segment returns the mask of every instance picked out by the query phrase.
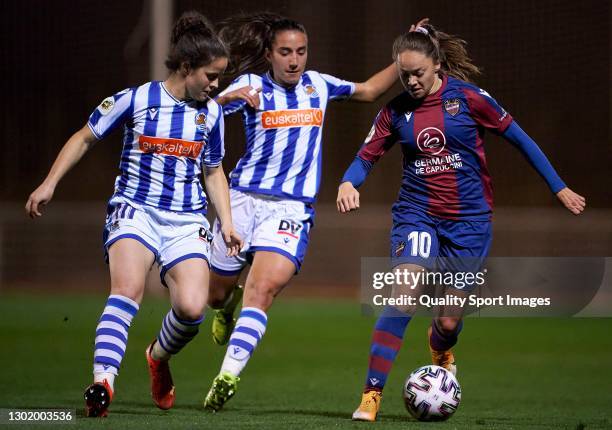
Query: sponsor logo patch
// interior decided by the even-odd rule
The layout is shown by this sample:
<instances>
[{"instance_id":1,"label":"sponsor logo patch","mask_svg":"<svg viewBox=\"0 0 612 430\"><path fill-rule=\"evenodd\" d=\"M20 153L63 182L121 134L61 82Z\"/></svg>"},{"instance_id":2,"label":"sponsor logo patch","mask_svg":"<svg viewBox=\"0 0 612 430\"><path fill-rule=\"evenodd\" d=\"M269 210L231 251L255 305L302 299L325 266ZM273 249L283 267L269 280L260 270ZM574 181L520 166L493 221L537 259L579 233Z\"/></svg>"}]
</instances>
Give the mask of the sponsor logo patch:
<instances>
[{"instance_id":1,"label":"sponsor logo patch","mask_svg":"<svg viewBox=\"0 0 612 430\"><path fill-rule=\"evenodd\" d=\"M99 110L102 115L106 115L112 111L115 105L113 97L109 97L105 99L104 99L99 106Z\"/></svg>"},{"instance_id":2,"label":"sponsor logo patch","mask_svg":"<svg viewBox=\"0 0 612 430\"><path fill-rule=\"evenodd\" d=\"M199 239L204 241L209 244L211 244L213 239L213 236L211 232L207 229L203 227L202 226L199 230Z\"/></svg>"},{"instance_id":3,"label":"sponsor logo patch","mask_svg":"<svg viewBox=\"0 0 612 430\"><path fill-rule=\"evenodd\" d=\"M402 255L403 250L404 250L406 245L405 242L401 241L396 247L395 252L396 257L398 257Z\"/></svg>"},{"instance_id":4,"label":"sponsor logo patch","mask_svg":"<svg viewBox=\"0 0 612 430\"><path fill-rule=\"evenodd\" d=\"M449 99L444 102L444 107L446 111L447 112L452 116L456 116L460 109L460 103L459 99L455 98L451 99Z\"/></svg>"},{"instance_id":5,"label":"sponsor logo patch","mask_svg":"<svg viewBox=\"0 0 612 430\"><path fill-rule=\"evenodd\" d=\"M156 154L197 159L200 155L205 144L205 142L197 142L178 139L154 137L141 135L138 140L140 150L145 153L152 153Z\"/></svg>"},{"instance_id":6,"label":"sponsor logo patch","mask_svg":"<svg viewBox=\"0 0 612 430\"><path fill-rule=\"evenodd\" d=\"M445 147L446 141L445 135L438 128L432 127L427 127L419 132L417 139L417 145L420 151L427 154L432 155L436 155L443 151Z\"/></svg>"},{"instance_id":7,"label":"sponsor logo patch","mask_svg":"<svg viewBox=\"0 0 612 430\"><path fill-rule=\"evenodd\" d=\"M267 111L263 112L261 119L261 124L264 129L268 129L290 127L315 126L320 127L323 121L323 113L321 109L317 108L311 108L307 109L299 109L281 110Z\"/></svg>"},{"instance_id":8,"label":"sponsor logo patch","mask_svg":"<svg viewBox=\"0 0 612 430\"><path fill-rule=\"evenodd\" d=\"M299 238L298 234L303 227L301 223L298 223L294 221L288 220L281 220L278 229L277 234L285 235L295 239Z\"/></svg>"}]
</instances>

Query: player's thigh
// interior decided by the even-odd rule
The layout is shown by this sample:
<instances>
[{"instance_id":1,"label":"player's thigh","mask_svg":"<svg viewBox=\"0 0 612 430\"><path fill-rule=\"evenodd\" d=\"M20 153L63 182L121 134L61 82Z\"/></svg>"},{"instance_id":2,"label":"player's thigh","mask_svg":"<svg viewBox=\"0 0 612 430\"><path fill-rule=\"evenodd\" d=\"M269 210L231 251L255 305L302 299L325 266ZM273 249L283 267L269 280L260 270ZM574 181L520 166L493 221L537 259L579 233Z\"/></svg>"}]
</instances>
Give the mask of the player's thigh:
<instances>
[{"instance_id":1,"label":"player's thigh","mask_svg":"<svg viewBox=\"0 0 612 430\"><path fill-rule=\"evenodd\" d=\"M438 268L447 277L452 275L454 282L441 288L437 295L449 297L444 303L459 302L455 298L467 300L470 294L480 285L479 281L482 277L481 271L490 248L492 241L492 226L490 221L444 221L439 228L441 239L438 263ZM461 320L466 310L464 306L456 305L447 305L434 309L438 325L441 329L450 332L454 331Z\"/></svg>"},{"instance_id":2,"label":"player's thigh","mask_svg":"<svg viewBox=\"0 0 612 430\"><path fill-rule=\"evenodd\" d=\"M419 298L426 290L424 279L427 269L421 265L415 264L407 263L398 265L393 268L393 272L399 272L399 276L395 276L397 281L392 287L391 296L396 299L409 297L413 299L412 303L404 299L404 305L393 306L403 312L410 315L414 315L418 309L419 305Z\"/></svg>"},{"instance_id":3,"label":"player's thigh","mask_svg":"<svg viewBox=\"0 0 612 430\"><path fill-rule=\"evenodd\" d=\"M286 256L276 252L268 251L259 251L255 253L252 265L246 280L243 304L246 307L254 306L264 310L266 310L270 307L275 296L279 294L282 290L289 282L295 273L296 269L294 262Z\"/></svg>"},{"instance_id":4,"label":"player's thigh","mask_svg":"<svg viewBox=\"0 0 612 430\"><path fill-rule=\"evenodd\" d=\"M145 283L147 275L151 267L155 260L155 256L150 249L137 240L132 238L124 238L118 240L111 245L108 250L110 275L111 279L111 294L116 294L128 297L140 303L144 292Z\"/></svg>"},{"instance_id":5,"label":"player's thigh","mask_svg":"<svg viewBox=\"0 0 612 430\"><path fill-rule=\"evenodd\" d=\"M181 319L194 320L201 318L207 301L209 277L209 268L208 263L204 258L198 257L192 257L181 261L168 270L165 276L165 281L168 288L173 309Z\"/></svg>"}]
</instances>

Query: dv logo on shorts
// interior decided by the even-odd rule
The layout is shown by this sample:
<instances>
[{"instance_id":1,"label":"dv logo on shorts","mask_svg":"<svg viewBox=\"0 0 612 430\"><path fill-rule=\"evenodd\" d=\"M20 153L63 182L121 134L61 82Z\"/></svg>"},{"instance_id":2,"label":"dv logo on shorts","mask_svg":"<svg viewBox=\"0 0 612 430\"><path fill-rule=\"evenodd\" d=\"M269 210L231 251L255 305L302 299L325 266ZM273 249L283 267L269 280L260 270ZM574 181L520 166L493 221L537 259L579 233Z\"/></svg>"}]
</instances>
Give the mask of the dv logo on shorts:
<instances>
[{"instance_id":1,"label":"dv logo on shorts","mask_svg":"<svg viewBox=\"0 0 612 430\"><path fill-rule=\"evenodd\" d=\"M303 228L302 224L289 220L281 220L278 229L277 234L286 235L293 238L298 239L298 233Z\"/></svg>"},{"instance_id":2,"label":"dv logo on shorts","mask_svg":"<svg viewBox=\"0 0 612 430\"><path fill-rule=\"evenodd\" d=\"M438 128L432 127L427 127L419 132L417 139L417 145L420 151L427 154L432 155L436 155L443 151L445 147L446 143L446 139L444 134Z\"/></svg>"},{"instance_id":3,"label":"dv logo on shorts","mask_svg":"<svg viewBox=\"0 0 612 430\"><path fill-rule=\"evenodd\" d=\"M211 245L213 238L213 237L212 233L207 229L203 227L202 226L199 230L199 239L204 241Z\"/></svg>"}]
</instances>

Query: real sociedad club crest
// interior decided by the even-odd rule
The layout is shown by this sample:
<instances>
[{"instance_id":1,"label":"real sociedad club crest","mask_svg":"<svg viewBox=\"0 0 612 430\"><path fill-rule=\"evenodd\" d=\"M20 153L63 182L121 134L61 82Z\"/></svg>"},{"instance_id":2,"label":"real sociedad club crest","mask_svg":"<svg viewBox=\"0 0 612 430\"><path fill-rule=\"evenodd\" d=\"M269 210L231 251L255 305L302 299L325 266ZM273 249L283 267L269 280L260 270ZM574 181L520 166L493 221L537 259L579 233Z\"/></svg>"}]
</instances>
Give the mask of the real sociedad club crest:
<instances>
[{"instance_id":1,"label":"real sociedad club crest","mask_svg":"<svg viewBox=\"0 0 612 430\"><path fill-rule=\"evenodd\" d=\"M196 125L196 129L203 134L203 136L205 140L208 136L208 132L210 131L206 128L206 121L207 117L205 113L204 112L200 112L195 115L195 117L194 121Z\"/></svg>"},{"instance_id":2,"label":"real sociedad club crest","mask_svg":"<svg viewBox=\"0 0 612 430\"><path fill-rule=\"evenodd\" d=\"M444 102L444 107L447 112L452 116L456 116L459 111L460 107L460 103L459 99L455 98L451 99L449 99Z\"/></svg>"},{"instance_id":3,"label":"real sociedad club crest","mask_svg":"<svg viewBox=\"0 0 612 430\"><path fill-rule=\"evenodd\" d=\"M195 119L194 120L198 131L204 131L206 122L206 114L202 112L200 112L195 115Z\"/></svg>"},{"instance_id":4,"label":"real sociedad club crest","mask_svg":"<svg viewBox=\"0 0 612 430\"><path fill-rule=\"evenodd\" d=\"M304 91L309 97L314 98L318 98L319 96L319 95L315 88L311 85L308 85L304 86Z\"/></svg>"}]
</instances>

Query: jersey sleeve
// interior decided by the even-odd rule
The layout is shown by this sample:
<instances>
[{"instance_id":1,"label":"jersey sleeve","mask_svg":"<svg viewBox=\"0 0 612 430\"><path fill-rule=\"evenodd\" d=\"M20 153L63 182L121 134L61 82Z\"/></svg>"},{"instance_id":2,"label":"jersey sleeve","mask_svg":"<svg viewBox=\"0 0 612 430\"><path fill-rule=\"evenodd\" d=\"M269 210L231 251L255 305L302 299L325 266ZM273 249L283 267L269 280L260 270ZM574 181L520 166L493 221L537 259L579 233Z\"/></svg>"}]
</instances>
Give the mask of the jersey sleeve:
<instances>
[{"instance_id":1,"label":"jersey sleeve","mask_svg":"<svg viewBox=\"0 0 612 430\"><path fill-rule=\"evenodd\" d=\"M225 153L224 142L224 115L221 106L219 106L219 110L218 117L209 135L208 142L205 148L205 151L203 159L203 164L207 167L216 167L220 165L223 159Z\"/></svg>"},{"instance_id":2,"label":"jersey sleeve","mask_svg":"<svg viewBox=\"0 0 612 430\"><path fill-rule=\"evenodd\" d=\"M492 96L484 90L475 88L464 88L463 91L467 100L471 115L478 124L498 134L502 134L509 126L512 122L513 118L508 112L504 110Z\"/></svg>"},{"instance_id":3,"label":"jersey sleeve","mask_svg":"<svg viewBox=\"0 0 612 430\"><path fill-rule=\"evenodd\" d=\"M395 137L392 128L392 109L387 105L379 112L370 131L358 153L357 156L363 160L373 163L377 162L395 143Z\"/></svg>"},{"instance_id":4,"label":"jersey sleeve","mask_svg":"<svg viewBox=\"0 0 612 430\"><path fill-rule=\"evenodd\" d=\"M87 124L97 139L101 139L105 137L118 126L123 124L130 119L133 111L133 89L126 89L112 96L105 98L100 104L92 113L89 118Z\"/></svg>"},{"instance_id":5,"label":"jersey sleeve","mask_svg":"<svg viewBox=\"0 0 612 430\"><path fill-rule=\"evenodd\" d=\"M251 85L251 79L250 75L246 74L240 76L233 81L228 87L219 94L220 97L230 92L243 87ZM239 99L227 104L222 106L223 110L223 115L230 115L240 111L244 109L247 104L246 100L241 100Z\"/></svg>"},{"instance_id":6,"label":"jersey sleeve","mask_svg":"<svg viewBox=\"0 0 612 430\"><path fill-rule=\"evenodd\" d=\"M340 100L348 98L352 96L355 91L355 83L343 80L327 74L320 74L321 78L325 81L328 90L329 100Z\"/></svg>"}]
</instances>

